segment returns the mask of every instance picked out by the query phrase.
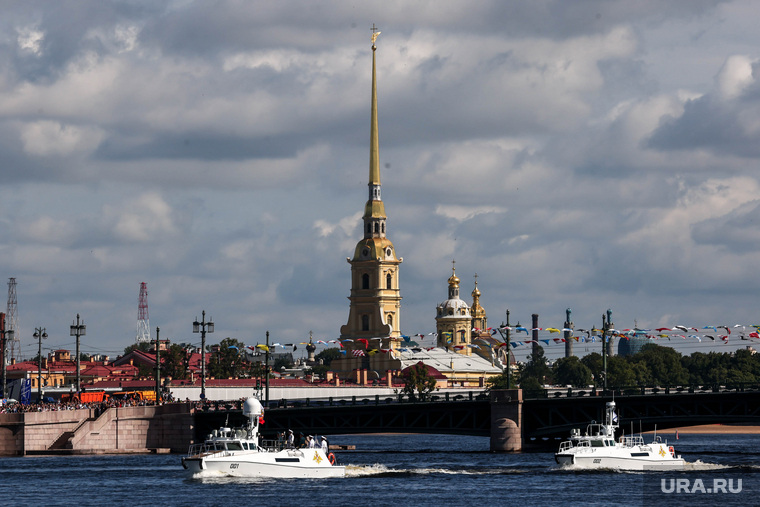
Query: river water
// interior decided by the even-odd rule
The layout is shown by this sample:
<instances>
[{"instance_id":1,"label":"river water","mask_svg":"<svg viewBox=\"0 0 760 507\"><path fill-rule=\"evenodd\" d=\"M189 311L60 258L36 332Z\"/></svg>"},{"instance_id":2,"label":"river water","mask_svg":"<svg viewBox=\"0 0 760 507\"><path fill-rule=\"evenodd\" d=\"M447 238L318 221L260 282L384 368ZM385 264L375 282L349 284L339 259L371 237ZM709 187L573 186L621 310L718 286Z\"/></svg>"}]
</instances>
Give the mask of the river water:
<instances>
[{"instance_id":1,"label":"river water","mask_svg":"<svg viewBox=\"0 0 760 507\"><path fill-rule=\"evenodd\" d=\"M402 435L335 435L330 437L331 444L354 444L357 450L336 452L340 463L347 465L347 476L341 479L297 480L216 477L187 478L177 455L131 455L0 458L0 502L10 506L199 506L214 505L341 506L388 505L484 507L494 505L540 506L609 505L760 505L760 435L682 435L676 442L671 435L665 435L688 463L687 470L678 473L563 470L554 465L552 452L531 452L516 454L497 454L488 452L488 438L463 436L406 434Z\"/></svg>"}]
</instances>

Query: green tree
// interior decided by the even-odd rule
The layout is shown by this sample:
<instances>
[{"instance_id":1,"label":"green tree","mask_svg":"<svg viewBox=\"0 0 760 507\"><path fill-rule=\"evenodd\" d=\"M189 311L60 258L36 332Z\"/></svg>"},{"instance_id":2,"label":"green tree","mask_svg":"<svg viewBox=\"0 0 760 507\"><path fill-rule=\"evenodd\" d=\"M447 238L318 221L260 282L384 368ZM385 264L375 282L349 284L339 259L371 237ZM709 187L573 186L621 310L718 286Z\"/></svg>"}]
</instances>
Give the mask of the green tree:
<instances>
[{"instance_id":1,"label":"green tree","mask_svg":"<svg viewBox=\"0 0 760 507\"><path fill-rule=\"evenodd\" d=\"M581 359L581 363L589 368L592 374L594 383L595 386L599 387L603 385L604 368L603 367L603 358L601 354L596 352L592 352L594 353L588 354Z\"/></svg>"},{"instance_id":2,"label":"green tree","mask_svg":"<svg viewBox=\"0 0 760 507\"><path fill-rule=\"evenodd\" d=\"M576 387L585 387L592 384L593 380L591 370L581 362L579 358L575 356L558 359L554 364L552 369L553 373L554 382L559 385L570 385Z\"/></svg>"},{"instance_id":3,"label":"green tree","mask_svg":"<svg viewBox=\"0 0 760 507\"><path fill-rule=\"evenodd\" d=\"M504 370L501 374L492 376L486 379L485 383L486 387L486 391L496 390L503 389L508 389L510 384L509 380L511 380L511 384L512 388L515 388L517 384L515 377L515 375L507 370ZM508 375L511 375L511 379L509 379Z\"/></svg>"},{"instance_id":4,"label":"green tree","mask_svg":"<svg viewBox=\"0 0 760 507\"><path fill-rule=\"evenodd\" d=\"M329 367L332 361L346 356L340 352L342 351L338 348L327 348L315 355L315 359L319 361L321 360L324 365Z\"/></svg>"},{"instance_id":5,"label":"green tree","mask_svg":"<svg viewBox=\"0 0 760 507\"><path fill-rule=\"evenodd\" d=\"M153 345L149 342L138 342L140 343L135 343L129 346L124 349L124 355L128 354L134 350L138 350L142 352L148 352L153 349Z\"/></svg>"},{"instance_id":6,"label":"green tree","mask_svg":"<svg viewBox=\"0 0 760 507\"><path fill-rule=\"evenodd\" d=\"M607 384L609 388L633 386L636 385L636 373L627 359L619 356L608 357L607 374L608 381Z\"/></svg>"},{"instance_id":7,"label":"green tree","mask_svg":"<svg viewBox=\"0 0 760 507\"><path fill-rule=\"evenodd\" d=\"M208 367L209 375L218 378L225 378L236 377L241 373L247 369L247 365L243 365L243 357L242 352L245 346L243 343L236 339L228 337L222 340L218 346L218 350L211 355Z\"/></svg>"},{"instance_id":8,"label":"green tree","mask_svg":"<svg viewBox=\"0 0 760 507\"><path fill-rule=\"evenodd\" d=\"M548 365L548 361L545 356L543 348L539 346L528 356L528 361L523 367L520 372L520 382L521 386L529 377L535 379L540 386L551 382L552 369Z\"/></svg>"},{"instance_id":9,"label":"green tree","mask_svg":"<svg viewBox=\"0 0 760 507\"><path fill-rule=\"evenodd\" d=\"M658 345L653 343L648 343L636 354L629 359L633 362L642 363L650 372L652 384L663 385L687 385L689 382L689 372L682 363L682 356L679 352L672 348Z\"/></svg>"},{"instance_id":10,"label":"green tree","mask_svg":"<svg viewBox=\"0 0 760 507\"><path fill-rule=\"evenodd\" d=\"M167 350L161 353L162 368L161 371L162 376L174 379L185 379L187 376L187 369L185 360L186 354L185 349L179 344L172 344Z\"/></svg>"},{"instance_id":11,"label":"green tree","mask_svg":"<svg viewBox=\"0 0 760 507\"><path fill-rule=\"evenodd\" d=\"M435 390L437 382L435 378L430 374L426 365L420 361L420 362L405 369L403 377L404 385L401 392L409 397L413 401L423 401L427 398L429 394Z\"/></svg>"}]
</instances>

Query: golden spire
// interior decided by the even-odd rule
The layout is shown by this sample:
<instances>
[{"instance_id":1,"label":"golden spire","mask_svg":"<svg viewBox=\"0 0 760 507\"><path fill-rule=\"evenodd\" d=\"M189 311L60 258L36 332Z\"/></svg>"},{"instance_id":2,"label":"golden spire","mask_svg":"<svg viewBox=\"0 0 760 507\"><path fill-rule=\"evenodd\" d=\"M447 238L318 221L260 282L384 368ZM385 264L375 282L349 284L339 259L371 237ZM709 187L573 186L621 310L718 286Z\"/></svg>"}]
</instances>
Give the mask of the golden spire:
<instances>
[{"instance_id":1,"label":"golden spire","mask_svg":"<svg viewBox=\"0 0 760 507\"><path fill-rule=\"evenodd\" d=\"M377 37L380 33L373 23L372 32L372 81L371 114L371 129L370 152L370 166L369 185L380 185L379 148L377 109L377 97L376 74L375 56L376 46L375 44Z\"/></svg>"}]
</instances>

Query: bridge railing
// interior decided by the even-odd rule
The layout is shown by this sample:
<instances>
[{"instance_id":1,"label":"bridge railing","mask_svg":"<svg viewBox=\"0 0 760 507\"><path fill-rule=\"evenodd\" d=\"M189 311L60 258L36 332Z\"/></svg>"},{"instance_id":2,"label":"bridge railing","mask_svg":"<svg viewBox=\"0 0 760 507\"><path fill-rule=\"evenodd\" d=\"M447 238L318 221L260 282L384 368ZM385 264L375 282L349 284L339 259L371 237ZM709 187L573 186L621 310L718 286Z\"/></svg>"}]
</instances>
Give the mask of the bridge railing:
<instances>
[{"instance_id":1,"label":"bridge railing","mask_svg":"<svg viewBox=\"0 0 760 507\"><path fill-rule=\"evenodd\" d=\"M636 386L622 386L610 387L605 391L602 387L590 386L586 388L570 387L555 387L542 389L524 390L523 395L525 399L565 398L609 395L622 396L660 395L679 394L693 394L743 392L760 392L760 383L747 383L707 384L680 385Z\"/></svg>"},{"instance_id":2,"label":"bridge railing","mask_svg":"<svg viewBox=\"0 0 760 507\"><path fill-rule=\"evenodd\" d=\"M312 407L339 406L378 405L406 403L454 402L461 401L487 401L489 397L488 393L481 391L469 391L461 393L453 393L447 392L429 395L421 399L414 400L409 397L399 393L393 396L384 396L378 395L366 397L353 396L349 398L338 398L330 397L326 399L313 399L307 398L300 400L291 400L287 399L273 400L269 401L268 408L289 408Z\"/></svg>"}]
</instances>

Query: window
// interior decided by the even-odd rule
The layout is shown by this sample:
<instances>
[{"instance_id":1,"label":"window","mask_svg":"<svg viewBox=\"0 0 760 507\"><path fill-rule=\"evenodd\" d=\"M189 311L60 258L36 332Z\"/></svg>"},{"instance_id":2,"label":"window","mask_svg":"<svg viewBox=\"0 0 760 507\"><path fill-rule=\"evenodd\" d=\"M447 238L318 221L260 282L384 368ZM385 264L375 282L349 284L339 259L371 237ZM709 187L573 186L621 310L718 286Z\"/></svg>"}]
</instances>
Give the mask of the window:
<instances>
[{"instance_id":1,"label":"window","mask_svg":"<svg viewBox=\"0 0 760 507\"><path fill-rule=\"evenodd\" d=\"M393 316L390 314L388 314L387 317L387 323L392 329L393 325Z\"/></svg>"},{"instance_id":2,"label":"window","mask_svg":"<svg viewBox=\"0 0 760 507\"><path fill-rule=\"evenodd\" d=\"M392 289L392 276L389 272L386 277L386 289Z\"/></svg>"},{"instance_id":3,"label":"window","mask_svg":"<svg viewBox=\"0 0 760 507\"><path fill-rule=\"evenodd\" d=\"M376 222L374 225L374 231L375 233L379 233L379 224Z\"/></svg>"},{"instance_id":4,"label":"window","mask_svg":"<svg viewBox=\"0 0 760 507\"><path fill-rule=\"evenodd\" d=\"M361 319L362 321L362 331L369 331L369 316L367 315L362 315Z\"/></svg>"},{"instance_id":5,"label":"window","mask_svg":"<svg viewBox=\"0 0 760 507\"><path fill-rule=\"evenodd\" d=\"M369 289L370 287L370 279L369 275L365 273L365 274L362 275L362 289Z\"/></svg>"}]
</instances>

